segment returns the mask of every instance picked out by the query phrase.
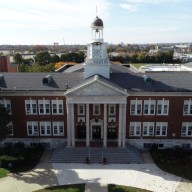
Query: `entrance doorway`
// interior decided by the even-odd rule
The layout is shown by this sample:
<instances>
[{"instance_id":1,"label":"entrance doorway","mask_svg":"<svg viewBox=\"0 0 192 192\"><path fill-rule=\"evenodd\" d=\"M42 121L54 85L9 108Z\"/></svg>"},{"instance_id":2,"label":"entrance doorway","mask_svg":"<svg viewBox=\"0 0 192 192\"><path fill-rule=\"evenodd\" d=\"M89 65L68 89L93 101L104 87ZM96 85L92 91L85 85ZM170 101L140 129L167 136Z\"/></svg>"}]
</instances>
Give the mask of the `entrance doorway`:
<instances>
[{"instance_id":1,"label":"entrance doorway","mask_svg":"<svg viewBox=\"0 0 192 192\"><path fill-rule=\"evenodd\" d=\"M92 125L92 139L101 139L101 125Z\"/></svg>"}]
</instances>

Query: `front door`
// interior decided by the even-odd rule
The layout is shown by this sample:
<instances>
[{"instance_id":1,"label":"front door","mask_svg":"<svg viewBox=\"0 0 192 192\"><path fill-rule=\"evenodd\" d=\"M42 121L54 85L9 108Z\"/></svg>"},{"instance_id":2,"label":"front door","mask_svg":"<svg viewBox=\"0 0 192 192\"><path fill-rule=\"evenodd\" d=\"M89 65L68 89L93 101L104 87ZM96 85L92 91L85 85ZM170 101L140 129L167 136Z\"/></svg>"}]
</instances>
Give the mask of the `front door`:
<instances>
[{"instance_id":1,"label":"front door","mask_svg":"<svg viewBox=\"0 0 192 192\"><path fill-rule=\"evenodd\" d=\"M92 139L101 139L101 125L92 125Z\"/></svg>"}]
</instances>

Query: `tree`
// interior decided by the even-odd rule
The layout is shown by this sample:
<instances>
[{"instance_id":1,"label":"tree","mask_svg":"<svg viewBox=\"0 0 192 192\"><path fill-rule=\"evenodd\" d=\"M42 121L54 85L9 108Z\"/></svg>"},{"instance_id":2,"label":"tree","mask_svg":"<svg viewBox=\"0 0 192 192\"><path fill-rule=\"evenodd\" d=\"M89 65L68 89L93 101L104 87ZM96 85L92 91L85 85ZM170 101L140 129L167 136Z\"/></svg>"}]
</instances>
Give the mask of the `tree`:
<instances>
[{"instance_id":1,"label":"tree","mask_svg":"<svg viewBox=\"0 0 192 192\"><path fill-rule=\"evenodd\" d=\"M7 126L10 121L10 119L9 114L7 110L4 106L0 104L0 140L5 139L8 131L7 128Z\"/></svg>"},{"instance_id":2,"label":"tree","mask_svg":"<svg viewBox=\"0 0 192 192\"><path fill-rule=\"evenodd\" d=\"M52 59L52 63L56 63L60 61L60 57L58 55L54 54L51 58Z\"/></svg>"},{"instance_id":3,"label":"tree","mask_svg":"<svg viewBox=\"0 0 192 192\"><path fill-rule=\"evenodd\" d=\"M22 64L23 63L23 59L21 54L17 53L13 56L13 60L15 64Z\"/></svg>"},{"instance_id":4,"label":"tree","mask_svg":"<svg viewBox=\"0 0 192 192\"><path fill-rule=\"evenodd\" d=\"M51 63L51 58L50 54L46 51L44 52L38 52L35 56L35 62L40 65L46 65Z\"/></svg>"}]
</instances>

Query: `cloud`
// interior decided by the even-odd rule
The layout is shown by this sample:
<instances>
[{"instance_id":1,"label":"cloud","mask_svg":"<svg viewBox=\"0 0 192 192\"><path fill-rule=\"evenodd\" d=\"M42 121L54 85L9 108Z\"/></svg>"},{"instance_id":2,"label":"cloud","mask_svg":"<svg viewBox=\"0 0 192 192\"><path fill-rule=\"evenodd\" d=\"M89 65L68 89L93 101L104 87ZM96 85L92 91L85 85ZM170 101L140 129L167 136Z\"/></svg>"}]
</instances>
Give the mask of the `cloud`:
<instances>
[{"instance_id":1,"label":"cloud","mask_svg":"<svg viewBox=\"0 0 192 192\"><path fill-rule=\"evenodd\" d=\"M16 0L18 1L12 0L0 0L0 11L1 15L0 20L1 24L0 28L3 29L3 27L15 29L15 27L24 29L28 28L32 28L38 30L47 30L71 28L84 28L90 26L92 20L96 14L96 5L98 8L98 16L108 18L109 12L110 3L106 0L56 0Z\"/></svg>"},{"instance_id":2,"label":"cloud","mask_svg":"<svg viewBox=\"0 0 192 192\"><path fill-rule=\"evenodd\" d=\"M133 12L137 10L137 6L136 5L128 4L120 4L120 8L121 7L124 9L128 10L129 12Z\"/></svg>"}]
</instances>

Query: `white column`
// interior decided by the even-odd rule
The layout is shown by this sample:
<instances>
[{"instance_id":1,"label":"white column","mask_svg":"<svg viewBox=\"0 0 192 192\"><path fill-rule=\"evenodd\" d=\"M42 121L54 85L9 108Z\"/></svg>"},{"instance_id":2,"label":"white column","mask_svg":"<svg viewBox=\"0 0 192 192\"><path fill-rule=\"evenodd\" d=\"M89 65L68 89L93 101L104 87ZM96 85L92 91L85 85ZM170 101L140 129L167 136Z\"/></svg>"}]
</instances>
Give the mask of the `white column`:
<instances>
[{"instance_id":1,"label":"white column","mask_svg":"<svg viewBox=\"0 0 192 192\"><path fill-rule=\"evenodd\" d=\"M89 147L90 143L90 137L89 139L90 135L89 129L90 131L89 127L89 123L90 125L89 121L90 123L89 116L89 104L86 104L86 146Z\"/></svg>"},{"instance_id":2,"label":"white column","mask_svg":"<svg viewBox=\"0 0 192 192\"><path fill-rule=\"evenodd\" d=\"M71 133L72 147L76 146L75 145L75 133L74 120L74 104L71 104Z\"/></svg>"},{"instance_id":3,"label":"white column","mask_svg":"<svg viewBox=\"0 0 192 192\"><path fill-rule=\"evenodd\" d=\"M126 141L126 114L127 116L126 109L126 104L123 104L123 107L122 120L123 118L122 123L122 146L125 147Z\"/></svg>"},{"instance_id":4,"label":"white column","mask_svg":"<svg viewBox=\"0 0 192 192\"><path fill-rule=\"evenodd\" d=\"M122 104L119 104L119 123L118 136L118 147L121 147L122 137L121 139L122 135Z\"/></svg>"},{"instance_id":5,"label":"white column","mask_svg":"<svg viewBox=\"0 0 192 192\"><path fill-rule=\"evenodd\" d=\"M71 104L67 104L67 139L68 147L71 146Z\"/></svg>"},{"instance_id":6,"label":"white column","mask_svg":"<svg viewBox=\"0 0 192 192\"><path fill-rule=\"evenodd\" d=\"M107 104L104 104L104 140L103 147L107 147Z\"/></svg>"}]
</instances>

